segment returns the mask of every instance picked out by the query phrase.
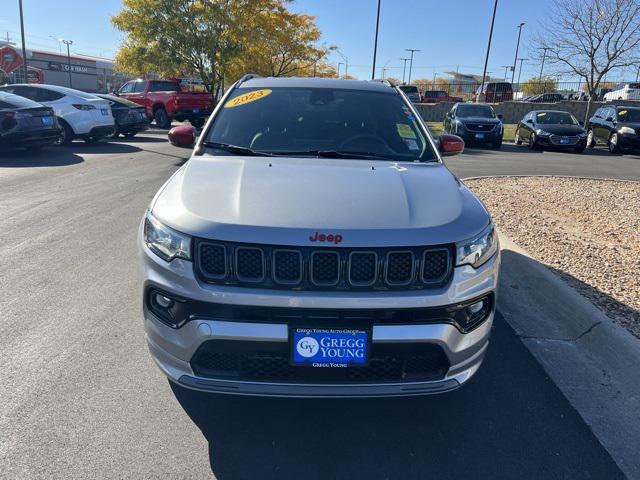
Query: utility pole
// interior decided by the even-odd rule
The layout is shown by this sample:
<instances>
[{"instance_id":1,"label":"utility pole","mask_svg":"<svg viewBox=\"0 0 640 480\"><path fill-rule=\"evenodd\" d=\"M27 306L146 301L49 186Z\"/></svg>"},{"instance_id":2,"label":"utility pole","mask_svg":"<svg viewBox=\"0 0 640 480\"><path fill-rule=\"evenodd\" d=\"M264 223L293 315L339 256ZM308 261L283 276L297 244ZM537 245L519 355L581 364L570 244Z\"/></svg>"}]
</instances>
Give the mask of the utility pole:
<instances>
[{"instance_id":1,"label":"utility pole","mask_svg":"<svg viewBox=\"0 0 640 480\"><path fill-rule=\"evenodd\" d=\"M337 65L337 78L340 78L340 65L341 65L345 64L343 62L339 62Z\"/></svg>"},{"instance_id":2,"label":"utility pole","mask_svg":"<svg viewBox=\"0 0 640 480\"><path fill-rule=\"evenodd\" d=\"M70 51L70 45L73 44L73 41L63 39L62 42L66 45L67 49L68 65L69 85L69 88L72 88L72 72L71 68Z\"/></svg>"},{"instance_id":3,"label":"utility pole","mask_svg":"<svg viewBox=\"0 0 640 480\"><path fill-rule=\"evenodd\" d=\"M374 45L373 66L372 71L372 75L371 79L374 80L375 76L376 60L377 49L378 37L379 26L380 14L380 8L381 0L378 0L377 9L377 14L376 25Z\"/></svg>"},{"instance_id":4,"label":"utility pole","mask_svg":"<svg viewBox=\"0 0 640 480\"><path fill-rule=\"evenodd\" d=\"M410 52L411 53L410 58L410 64L409 71L408 82L410 85L411 81L412 67L413 57L415 52L419 52L422 50L416 49L405 49L405 50Z\"/></svg>"},{"instance_id":5,"label":"utility pole","mask_svg":"<svg viewBox=\"0 0 640 480\"><path fill-rule=\"evenodd\" d=\"M336 52L345 60L345 78L348 74L348 65L349 65L348 61L348 57L342 53L339 49L336 48Z\"/></svg>"},{"instance_id":6,"label":"utility pole","mask_svg":"<svg viewBox=\"0 0 640 480\"><path fill-rule=\"evenodd\" d=\"M405 84L405 80L406 66L406 62L410 59L408 58L399 58L404 62L403 65L403 75L402 80L403 84Z\"/></svg>"},{"instance_id":7,"label":"utility pole","mask_svg":"<svg viewBox=\"0 0 640 480\"><path fill-rule=\"evenodd\" d=\"M539 80L542 84L543 90L542 94L546 93L546 84L543 79L543 73L544 65L546 57L546 52L548 49L548 47L543 47L543 54L539 79Z\"/></svg>"},{"instance_id":8,"label":"utility pole","mask_svg":"<svg viewBox=\"0 0 640 480\"><path fill-rule=\"evenodd\" d=\"M505 68L504 82L505 81L506 83L507 79L508 69L512 67L513 66L509 65L504 66L505 65L501 66L501 68Z\"/></svg>"},{"instance_id":9,"label":"utility pole","mask_svg":"<svg viewBox=\"0 0 640 480\"><path fill-rule=\"evenodd\" d=\"M514 79L516 66L518 58L519 44L520 42L522 29L525 24L526 23L522 22L518 26L519 31L518 36L516 48L516 52L515 54L513 66L511 83L513 83Z\"/></svg>"},{"instance_id":10,"label":"utility pole","mask_svg":"<svg viewBox=\"0 0 640 480\"><path fill-rule=\"evenodd\" d=\"M26 50L25 41L24 26L23 13L23 9L22 0L19 0L20 27L21 29L21 40L23 63L23 69L24 83L28 83L27 62Z\"/></svg>"},{"instance_id":11,"label":"utility pole","mask_svg":"<svg viewBox=\"0 0 640 480\"><path fill-rule=\"evenodd\" d=\"M518 83L517 81L519 92L520 90L520 79L523 63L525 61L530 59L520 58L516 59L519 61L520 61L520 65L518 79Z\"/></svg>"},{"instance_id":12,"label":"utility pole","mask_svg":"<svg viewBox=\"0 0 640 480\"><path fill-rule=\"evenodd\" d=\"M490 51L494 26L496 12L497 8L498 0L494 0L494 5L492 18L489 37L488 42L485 59L483 71L482 81L480 89L480 94L476 96L476 103L479 103L481 97L484 90L484 86L486 78L488 62Z\"/></svg>"}]
</instances>

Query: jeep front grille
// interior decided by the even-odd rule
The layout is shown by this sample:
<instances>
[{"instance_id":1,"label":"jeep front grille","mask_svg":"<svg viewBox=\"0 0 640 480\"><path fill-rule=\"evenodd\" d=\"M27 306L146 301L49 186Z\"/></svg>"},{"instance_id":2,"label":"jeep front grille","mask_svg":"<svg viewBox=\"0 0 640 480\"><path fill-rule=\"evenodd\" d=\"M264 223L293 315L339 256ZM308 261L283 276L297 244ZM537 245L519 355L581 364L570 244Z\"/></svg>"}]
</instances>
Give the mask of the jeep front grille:
<instances>
[{"instance_id":1,"label":"jeep front grille","mask_svg":"<svg viewBox=\"0 0 640 480\"><path fill-rule=\"evenodd\" d=\"M265 288L307 290L315 289L334 290L375 290L440 288L449 282L453 269L453 246L449 245L423 247L355 248L340 247L330 248L298 247L234 243L195 239L194 265L196 273L200 279L208 283L231 285L245 285L257 288Z\"/></svg>"}]
</instances>

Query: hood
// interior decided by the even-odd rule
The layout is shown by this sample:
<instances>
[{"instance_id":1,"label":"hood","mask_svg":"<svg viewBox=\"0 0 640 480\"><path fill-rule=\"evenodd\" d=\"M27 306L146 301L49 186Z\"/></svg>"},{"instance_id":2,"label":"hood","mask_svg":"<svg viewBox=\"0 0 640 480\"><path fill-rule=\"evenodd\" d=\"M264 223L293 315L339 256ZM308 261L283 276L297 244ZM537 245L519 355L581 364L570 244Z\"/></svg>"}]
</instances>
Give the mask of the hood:
<instances>
[{"instance_id":1,"label":"hood","mask_svg":"<svg viewBox=\"0 0 640 480\"><path fill-rule=\"evenodd\" d=\"M467 239L480 232L489 223L489 216L480 201L440 163L422 164L358 160L272 157L212 156L193 156L165 185L158 194L152 206L153 214L168 226L191 235L220 240L269 244L308 245L314 233L340 234L343 240L340 246L373 246L441 244Z\"/></svg>"},{"instance_id":2,"label":"hood","mask_svg":"<svg viewBox=\"0 0 640 480\"><path fill-rule=\"evenodd\" d=\"M581 133L585 133L585 129L578 125L570 125L550 124L546 125L542 124L540 125L536 125L536 129L540 129L552 134L561 135L577 135Z\"/></svg>"},{"instance_id":3,"label":"hood","mask_svg":"<svg viewBox=\"0 0 640 480\"><path fill-rule=\"evenodd\" d=\"M457 117L457 119L463 123L477 123L494 124L498 124L502 121L498 118L476 117Z\"/></svg>"}]
</instances>

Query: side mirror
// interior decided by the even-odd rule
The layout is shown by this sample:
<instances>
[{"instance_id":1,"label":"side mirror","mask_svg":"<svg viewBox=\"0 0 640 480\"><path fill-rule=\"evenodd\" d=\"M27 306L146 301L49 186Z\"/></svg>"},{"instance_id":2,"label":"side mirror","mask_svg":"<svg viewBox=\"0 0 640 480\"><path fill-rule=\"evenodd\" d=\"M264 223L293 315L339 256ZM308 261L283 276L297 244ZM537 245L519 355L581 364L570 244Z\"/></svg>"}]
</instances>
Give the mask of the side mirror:
<instances>
[{"instance_id":1,"label":"side mirror","mask_svg":"<svg viewBox=\"0 0 640 480\"><path fill-rule=\"evenodd\" d=\"M497 117L498 119L502 120L504 118L503 114L498 114Z\"/></svg>"},{"instance_id":2,"label":"side mirror","mask_svg":"<svg viewBox=\"0 0 640 480\"><path fill-rule=\"evenodd\" d=\"M463 152L465 147L464 140L460 137L455 135L447 134L443 134L438 137L439 143L439 150L442 156L451 156L456 155Z\"/></svg>"},{"instance_id":3,"label":"side mirror","mask_svg":"<svg viewBox=\"0 0 640 480\"><path fill-rule=\"evenodd\" d=\"M115 96L119 96L119 92L115 90L111 92L111 95Z\"/></svg>"},{"instance_id":4,"label":"side mirror","mask_svg":"<svg viewBox=\"0 0 640 480\"><path fill-rule=\"evenodd\" d=\"M613 117L610 116L606 118L607 123L608 122L612 122L614 121Z\"/></svg>"},{"instance_id":5,"label":"side mirror","mask_svg":"<svg viewBox=\"0 0 640 480\"><path fill-rule=\"evenodd\" d=\"M531 124L533 124L534 123L532 119L528 119L527 118L526 123Z\"/></svg>"},{"instance_id":6,"label":"side mirror","mask_svg":"<svg viewBox=\"0 0 640 480\"><path fill-rule=\"evenodd\" d=\"M181 125L171 129L168 133L168 137L171 144L179 147L190 148L194 146L196 138L196 130L193 126L189 125Z\"/></svg>"},{"instance_id":7,"label":"side mirror","mask_svg":"<svg viewBox=\"0 0 640 480\"><path fill-rule=\"evenodd\" d=\"M584 126L584 121L579 121L579 125L582 126Z\"/></svg>"}]
</instances>

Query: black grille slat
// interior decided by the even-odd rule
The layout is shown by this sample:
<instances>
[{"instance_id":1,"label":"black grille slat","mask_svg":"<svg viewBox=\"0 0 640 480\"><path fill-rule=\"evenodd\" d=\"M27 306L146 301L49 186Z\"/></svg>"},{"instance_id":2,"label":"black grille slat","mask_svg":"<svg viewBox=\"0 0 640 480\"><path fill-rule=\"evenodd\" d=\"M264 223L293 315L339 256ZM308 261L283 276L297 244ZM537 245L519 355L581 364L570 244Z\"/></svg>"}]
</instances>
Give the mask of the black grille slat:
<instances>
[{"instance_id":1,"label":"black grille slat","mask_svg":"<svg viewBox=\"0 0 640 480\"><path fill-rule=\"evenodd\" d=\"M203 281L214 284L237 285L247 284L254 288L317 290L386 290L397 289L408 290L438 288L449 283L453 270L454 249L452 245L404 247L400 248L384 247L365 248L343 247L322 248L306 246L300 247L252 244L194 239L194 265L197 276Z\"/></svg>"},{"instance_id":2,"label":"black grille slat","mask_svg":"<svg viewBox=\"0 0 640 480\"><path fill-rule=\"evenodd\" d=\"M387 271L386 278L388 283L393 284L407 284L411 282L413 276L414 264L414 257L412 252L390 252L387 257Z\"/></svg>"},{"instance_id":3,"label":"black grille slat","mask_svg":"<svg viewBox=\"0 0 640 480\"><path fill-rule=\"evenodd\" d=\"M340 275L340 256L335 252L313 252L311 263L311 281L317 285L334 285L338 283Z\"/></svg>"},{"instance_id":4,"label":"black grille slat","mask_svg":"<svg viewBox=\"0 0 640 480\"><path fill-rule=\"evenodd\" d=\"M251 247L238 247L236 250L236 274L239 279L247 281L261 281L264 277L264 255L262 249Z\"/></svg>"},{"instance_id":5,"label":"black grille slat","mask_svg":"<svg viewBox=\"0 0 640 480\"><path fill-rule=\"evenodd\" d=\"M422 281L426 283L431 282L437 282L447 275L449 268L449 254L447 250L435 250L431 251L426 251L424 254L422 264Z\"/></svg>"},{"instance_id":6,"label":"black grille slat","mask_svg":"<svg viewBox=\"0 0 640 480\"><path fill-rule=\"evenodd\" d=\"M288 250L280 250L273 253L273 265L274 279L277 283L288 284L298 284L302 279L302 257L300 251Z\"/></svg>"},{"instance_id":7,"label":"black grille slat","mask_svg":"<svg viewBox=\"0 0 640 480\"><path fill-rule=\"evenodd\" d=\"M350 254L349 265L349 282L355 286L364 286L373 284L376 280L377 272L377 255L372 252L353 252Z\"/></svg>"},{"instance_id":8,"label":"black grille slat","mask_svg":"<svg viewBox=\"0 0 640 480\"><path fill-rule=\"evenodd\" d=\"M221 245L205 243L200 245L199 256L199 264L205 275L214 278L220 278L226 276L226 254L225 247Z\"/></svg>"}]
</instances>

